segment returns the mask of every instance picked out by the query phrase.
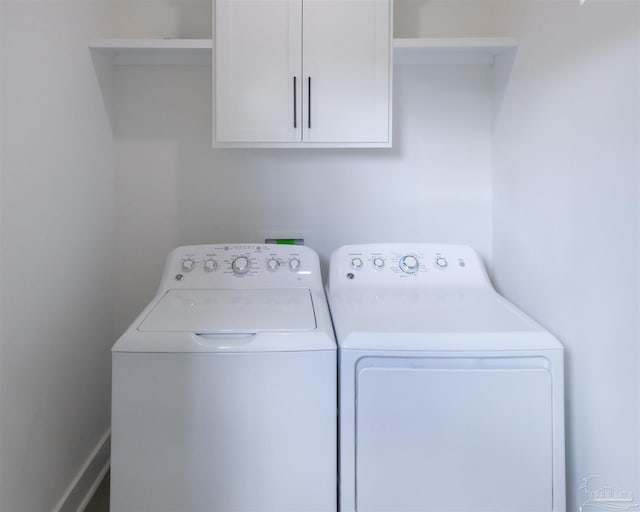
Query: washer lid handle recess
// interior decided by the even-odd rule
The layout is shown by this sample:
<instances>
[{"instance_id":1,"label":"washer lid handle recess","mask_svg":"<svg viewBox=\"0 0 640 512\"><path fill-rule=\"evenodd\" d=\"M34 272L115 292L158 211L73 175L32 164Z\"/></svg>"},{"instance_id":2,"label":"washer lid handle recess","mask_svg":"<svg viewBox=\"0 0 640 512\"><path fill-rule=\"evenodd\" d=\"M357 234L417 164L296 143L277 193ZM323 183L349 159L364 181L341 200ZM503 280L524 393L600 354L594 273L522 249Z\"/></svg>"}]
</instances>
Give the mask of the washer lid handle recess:
<instances>
[{"instance_id":1,"label":"washer lid handle recess","mask_svg":"<svg viewBox=\"0 0 640 512\"><path fill-rule=\"evenodd\" d=\"M311 331L316 329L316 321L310 289L293 288L291 289L228 289L170 290L160 298L138 327L138 331L165 332L186 332L203 334L247 334L263 332L292 332Z\"/></svg>"}]
</instances>

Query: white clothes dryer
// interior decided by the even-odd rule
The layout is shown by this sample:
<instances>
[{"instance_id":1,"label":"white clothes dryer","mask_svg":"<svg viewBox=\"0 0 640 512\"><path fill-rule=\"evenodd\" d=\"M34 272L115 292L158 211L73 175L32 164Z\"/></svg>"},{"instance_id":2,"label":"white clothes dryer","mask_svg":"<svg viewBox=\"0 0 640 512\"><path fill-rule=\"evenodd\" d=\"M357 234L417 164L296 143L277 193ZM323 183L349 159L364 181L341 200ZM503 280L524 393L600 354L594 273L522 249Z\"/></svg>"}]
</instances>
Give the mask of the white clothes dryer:
<instances>
[{"instance_id":1,"label":"white clothes dryer","mask_svg":"<svg viewBox=\"0 0 640 512\"><path fill-rule=\"evenodd\" d=\"M328 296L338 342L339 358L339 499L341 512L565 512L565 484L563 378L563 349L558 340L495 291L476 252L467 246L416 244L372 244L341 247L331 255Z\"/></svg>"},{"instance_id":2,"label":"white clothes dryer","mask_svg":"<svg viewBox=\"0 0 640 512\"><path fill-rule=\"evenodd\" d=\"M169 255L158 293L113 348L111 512L331 512L336 510L336 346L316 253L307 247L255 244L181 246Z\"/></svg>"}]
</instances>

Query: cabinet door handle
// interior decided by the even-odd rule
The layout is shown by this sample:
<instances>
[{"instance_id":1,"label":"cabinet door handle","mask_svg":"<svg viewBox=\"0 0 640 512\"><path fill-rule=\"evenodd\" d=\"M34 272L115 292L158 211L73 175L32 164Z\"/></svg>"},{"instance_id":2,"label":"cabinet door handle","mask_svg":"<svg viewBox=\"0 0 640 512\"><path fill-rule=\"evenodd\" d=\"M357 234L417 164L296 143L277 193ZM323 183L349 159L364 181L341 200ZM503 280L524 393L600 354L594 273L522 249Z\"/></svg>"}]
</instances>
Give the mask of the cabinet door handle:
<instances>
[{"instance_id":1,"label":"cabinet door handle","mask_svg":"<svg viewBox=\"0 0 640 512\"><path fill-rule=\"evenodd\" d=\"M309 130L311 127L311 77L308 77L308 126Z\"/></svg>"},{"instance_id":2,"label":"cabinet door handle","mask_svg":"<svg viewBox=\"0 0 640 512\"><path fill-rule=\"evenodd\" d=\"M293 78L293 127L297 129L297 78L295 75Z\"/></svg>"}]
</instances>

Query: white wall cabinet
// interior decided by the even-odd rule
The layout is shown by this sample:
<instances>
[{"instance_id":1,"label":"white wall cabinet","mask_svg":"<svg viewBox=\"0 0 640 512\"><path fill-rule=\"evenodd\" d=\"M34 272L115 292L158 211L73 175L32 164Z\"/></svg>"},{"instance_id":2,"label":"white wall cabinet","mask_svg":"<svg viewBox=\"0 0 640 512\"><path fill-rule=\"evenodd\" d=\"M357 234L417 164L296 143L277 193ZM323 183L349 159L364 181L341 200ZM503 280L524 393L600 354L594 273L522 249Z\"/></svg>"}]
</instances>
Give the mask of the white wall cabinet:
<instances>
[{"instance_id":1,"label":"white wall cabinet","mask_svg":"<svg viewBox=\"0 0 640 512\"><path fill-rule=\"evenodd\" d=\"M214 143L219 146L260 147L389 147L391 143L391 76L392 0L215 0L214 21L216 38L214 56Z\"/></svg>"}]
</instances>

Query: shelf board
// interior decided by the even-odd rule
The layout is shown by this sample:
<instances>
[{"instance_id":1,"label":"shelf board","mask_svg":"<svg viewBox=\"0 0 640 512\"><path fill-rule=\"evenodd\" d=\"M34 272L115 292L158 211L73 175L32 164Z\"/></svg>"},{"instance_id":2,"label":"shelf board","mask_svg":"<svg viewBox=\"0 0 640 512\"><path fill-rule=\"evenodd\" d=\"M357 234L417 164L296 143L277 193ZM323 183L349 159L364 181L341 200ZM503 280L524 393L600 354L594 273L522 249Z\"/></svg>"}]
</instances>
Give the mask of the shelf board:
<instances>
[{"instance_id":1,"label":"shelf board","mask_svg":"<svg viewBox=\"0 0 640 512\"><path fill-rule=\"evenodd\" d=\"M494 55L516 47L518 43L516 38L504 37L478 37L476 38L395 38L393 41L394 50L398 51L411 50L433 51L440 52L475 51L489 53Z\"/></svg>"},{"instance_id":2,"label":"shelf board","mask_svg":"<svg viewBox=\"0 0 640 512\"><path fill-rule=\"evenodd\" d=\"M210 65L213 39L96 39L90 42L89 47L92 51L111 56L113 64L120 65ZM517 48L517 39L509 37L495 37L485 38L397 38L393 39L394 57L397 62L413 63L426 62L459 63L463 62L492 63L496 55Z\"/></svg>"},{"instance_id":3,"label":"shelf board","mask_svg":"<svg viewBox=\"0 0 640 512\"><path fill-rule=\"evenodd\" d=\"M518 47L518 42L516 38L508 37L476 37L474 38L397 38L393 39L394 55L397 62L405 63L430 62L453 63L464 62L492 64L495 56Z\"/></svg>"},{"instance_id":4,"label":"shelf board","mask_svg":"<svg viewBox=\"0 0 640 512\"><path fill-rule=\"evenodd\" d=\"M96 39L90 42L89 47L92 51L111 56L113 63L117 65L204 65L210 65L213 39L166 39Z\"/></svg>"}]
</instances>

